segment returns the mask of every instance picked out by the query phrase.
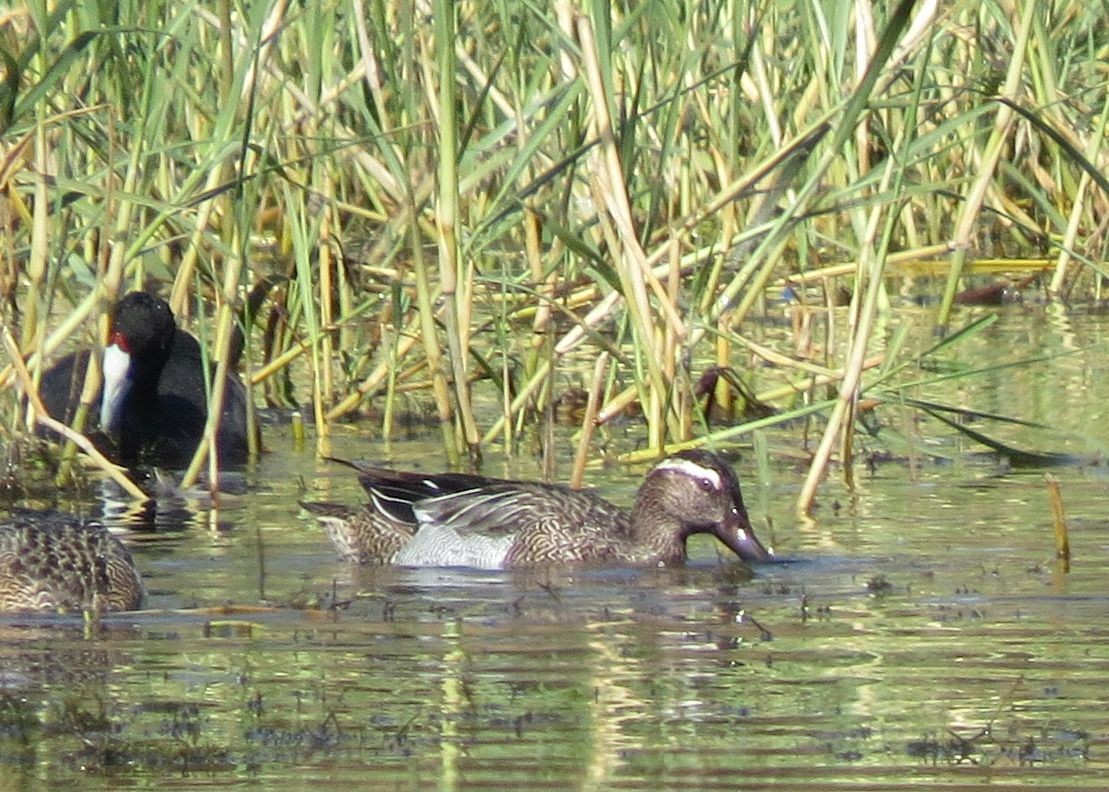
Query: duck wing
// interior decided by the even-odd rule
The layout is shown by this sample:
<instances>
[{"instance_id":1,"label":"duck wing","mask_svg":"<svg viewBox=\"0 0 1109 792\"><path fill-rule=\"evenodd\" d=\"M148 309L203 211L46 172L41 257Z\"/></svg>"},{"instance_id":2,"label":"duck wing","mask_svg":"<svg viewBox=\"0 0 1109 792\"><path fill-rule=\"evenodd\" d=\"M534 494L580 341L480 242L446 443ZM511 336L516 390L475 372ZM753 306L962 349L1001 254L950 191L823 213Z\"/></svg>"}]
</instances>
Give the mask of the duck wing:
<instances>
[{"instance_id":1,"label":"duck wing","mask_svg":"<svg viewBox=\"0 0 1109 792\"><path fill-rule=\"evenodd\" d=\"M557 485L505 482L425 499L412 504L413 513L420 524L411 542L394 557L397 564L414 566L464 566L487 569L618 558L630 529L626 516L616 507L591 493L571 490Z\"/></svg>"},{"instance_id":2,"label":"duck wing","mask_svg":"<svg viewBox=\"0 0 1109 792\"><path fill-rule=\"evenodd\" d=\"M570 542L577 536L603 530L622 536L631 533L628 518L622 510L590 491L575 490L556 484L509 482L497 482L476 488L425 499L413 505L413 510L420 524L447 525L462 534L481 534L491 536L534 533L558 534Z\"/></svg>"},{"instance_id":3,"label":"duck wing","mask_svg":"<svg viewBox=\"0 0 1109 792\"><path fill-rule=\"evenodd\" d=\"M418 472L397 471L333 457L327 459L354 469L357 473L359 482L369 497L371 510L377 511L393 521L415 525L419 522L413 511L413 505L426 500L451 494L468 492L494 485L512 483L502 480L473 474L457 473L445 473L425 474Z\"/></svg>"}]
</instances>

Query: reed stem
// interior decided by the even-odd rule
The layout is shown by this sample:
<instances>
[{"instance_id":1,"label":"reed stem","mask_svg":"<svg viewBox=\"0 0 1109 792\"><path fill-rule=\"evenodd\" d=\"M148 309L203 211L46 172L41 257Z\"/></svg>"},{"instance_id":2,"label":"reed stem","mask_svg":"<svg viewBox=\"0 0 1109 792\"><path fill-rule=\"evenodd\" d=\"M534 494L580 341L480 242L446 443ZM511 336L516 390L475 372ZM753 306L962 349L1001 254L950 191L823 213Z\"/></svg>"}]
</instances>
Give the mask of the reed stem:
<instances>
[{"instance_id":1,"label":"reed stem","mask_svg":"<svg viewBox=\"0 0 1109 792\"><path fill-rule=\"evenodd\" d=\"M1008 104L999 101L990 135L982 152L972 151L972 161L976 160L974 172L975 176L960 212L953 235L953 256L937 317L937 325L942 328L947 325L958 286L971 244L972 233L981 211L987 192L991 187L1015 114ZM1038 4L1035 0L1025 0L1012 23L1017 32L1001 94L1004 98L1014 99L1020 94L1023 71L1030 36Z\"/></svg>"},{"instance_id":2,"label":"reed stem","mask_svg":"<svg viewBox=\"0 0 1109 792\"><path fill-rule=\"evenodd\" d=\"M439 146L438 155L439 192L435 216L438 230L440 289L444 303L443 314L458 415L471 463L476 464L480 459L481 436L477 426L471 400L467 361L469 350L469 319L473 289L473 268L461 262L457 236L459 223L457 159L459 155L456 134L457 127L455 37L455 3L451 0L436 0L435 25L435 43L438 71Z\"/></svg>"}]
</instances>

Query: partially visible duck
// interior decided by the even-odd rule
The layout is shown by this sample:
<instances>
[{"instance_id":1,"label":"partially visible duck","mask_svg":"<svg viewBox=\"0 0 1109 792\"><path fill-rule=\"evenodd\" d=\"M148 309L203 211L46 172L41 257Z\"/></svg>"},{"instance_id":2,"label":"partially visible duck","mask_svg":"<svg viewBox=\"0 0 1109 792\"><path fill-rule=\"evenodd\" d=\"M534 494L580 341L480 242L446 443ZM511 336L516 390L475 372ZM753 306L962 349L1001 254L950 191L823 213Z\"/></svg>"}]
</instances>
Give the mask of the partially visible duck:
<instances>
[{"instance_id":1,"label":"partially visible duck","mask_svg":"<svg viewBox=\"0 0 1109 792\"><path fill-rule=\"evenodd\" d=\"M370 504L357 508L327 503L301 503L319 520L341 556L360 563L378 562L409 566L464 566L493 569L570 563L674 565L686 560L686 541L693 533L710 533L742 559L751 563L772 560L773 553L762 545L751 527L735 472L718 454L691 449L662 460L645 476L630 514L593 493L554 484L505 480L458 473L427 474L395 471L347 463L359 471L359 480L370 496Z\"/></svg>"},{"instance_id":2,"label":"partially visible duck","mask_svg":"<svg viewBox=\"0 0 1109 792\"><path fill-rule=\"evenodd\" d=\"M51 514L42 519L20 518L0 524L0 610L69 611L87 612L96 615L109 611L140 609L145 596L144 586L127 549L99 523L81 521L73 517Z\"/></svg>"},{"instance_id":3,"label":"partially visible duck","mask_svg":"<svg viewBox=\"0 0 1109 792\"><path fill-rule=\"evenodd\" d=\"M109 343L104 352L104 385L94 405L96 419L86 428L91 432L98 430L115 441L115 448L103 449L123 464L148 463L169 467L182 467L190 461L202 436L207 417L208 391L203 354L195 336L177 328L172 311L164 300L144 292L130 292L119 301L112 315ZM90 353L86 350L66 356L43 374L39 393L51 417L69 423L76 409ZM248 456L247 392L237 376L228 375L216 448L221 464L241 464Z\"/></svg>"}]
</instances>

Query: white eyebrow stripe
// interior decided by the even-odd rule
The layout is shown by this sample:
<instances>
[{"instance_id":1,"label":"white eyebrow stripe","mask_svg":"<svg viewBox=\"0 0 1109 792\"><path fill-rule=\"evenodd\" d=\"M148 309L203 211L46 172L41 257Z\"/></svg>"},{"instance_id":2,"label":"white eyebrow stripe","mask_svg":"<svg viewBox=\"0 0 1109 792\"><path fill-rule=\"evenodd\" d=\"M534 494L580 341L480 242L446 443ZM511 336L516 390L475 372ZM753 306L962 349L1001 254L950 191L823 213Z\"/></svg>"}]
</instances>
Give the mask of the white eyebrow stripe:
<instances>
[{"instance_id":1,"label":"white eyebrow stripe","mask_svg":"<svg viewBox=\"0 0 1109 792\"><path fill-rule=\"evenodd\" d=\"M666 459L656 465L655 470L671 470L698 479L704 478L712 482L717 489L722 489L723 484L720 475L716 470L708 468L686 459L674 457Z\"/></svg>"}]
</instances>

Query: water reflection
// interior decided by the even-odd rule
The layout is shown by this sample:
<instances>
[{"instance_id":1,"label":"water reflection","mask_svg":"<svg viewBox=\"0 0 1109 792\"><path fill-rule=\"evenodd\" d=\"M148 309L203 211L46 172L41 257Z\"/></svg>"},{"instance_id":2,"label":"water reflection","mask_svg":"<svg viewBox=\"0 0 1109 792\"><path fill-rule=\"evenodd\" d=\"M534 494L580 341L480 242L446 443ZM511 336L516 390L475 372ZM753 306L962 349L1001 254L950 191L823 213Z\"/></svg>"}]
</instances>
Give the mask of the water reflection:
<instances>
[{"instance_id":1,"label":"water reflection","mask_svg":"<svg viewBox=\"0 0 1109 792\"><path fill-rule=\"evenodd\" d=\"M1054 562L1050 517L1040 471L1015 473L993 462L973 462L949 439L942 447L950 462L887 460L859 473L852 492L830 477L812 524L797 525L791 503L802 472L783 462L760 493L756 526L773 521L775 545L795 562L749 570L720 558L710 542L693 542L687 569L599 569L512 573L358 567L339 563L318 526L294 506L304 480L314 498L358 502L358 483L322 464L275 429L266 437L272 452L217 504L198 494L162 498L137 513L98 499L103 515L128 541L149 590L148 609L87 625L78 617L0 616L0 789L89 784L150 786L249 783L277 787L710 788L921 788L1042 783L1059 788L1103 785L1107 719L1109 526L1104 507L1106 470L1092 466L1059 471L1072 532L1073 572L1063 576ZM1055 405L1054 425L1090 439L1067 441L1073 449L1105 439L1097 407L1109 398L1095 359L1079 354L1052 362L1045 394L1022 396L1032 383L988 383L985 393L1023 415ZM1019 324L983 342L991 345L1052 344L1054 336ZM640 471L592 476L615 501L629 500ZM395 448L396 466L439 457L431 440ZM336 438L338 456L377 454L362 435ZM1100 336L1077 316L1070 331L1080 351ZM1086 388L1088 410L1058 410L1074 387ZM770 443L792 448L797 437L787 432ZM959 381L946 396L955 403L967 383ZM739 469L753 481L752 460Z\"/></svg>"}]
</instances>

